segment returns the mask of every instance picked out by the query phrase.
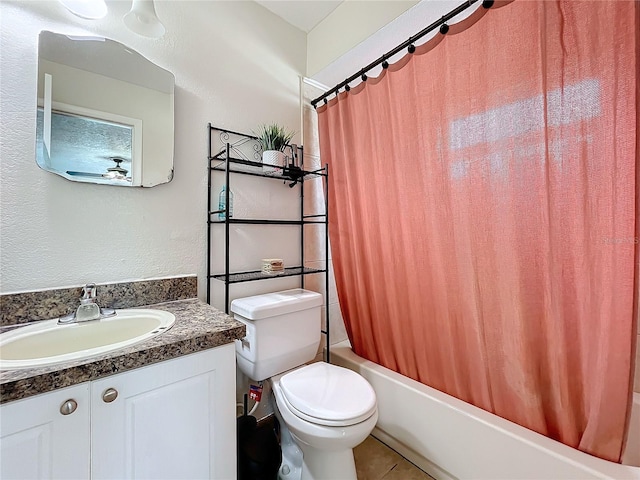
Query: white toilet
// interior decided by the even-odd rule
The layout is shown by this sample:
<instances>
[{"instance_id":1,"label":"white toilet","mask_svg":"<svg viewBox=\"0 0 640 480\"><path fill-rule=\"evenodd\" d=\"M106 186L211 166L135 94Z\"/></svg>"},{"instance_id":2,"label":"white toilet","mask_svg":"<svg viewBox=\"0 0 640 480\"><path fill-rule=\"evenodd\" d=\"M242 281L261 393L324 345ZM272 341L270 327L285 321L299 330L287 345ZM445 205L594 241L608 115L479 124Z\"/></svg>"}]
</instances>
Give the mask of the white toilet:
<instances>
[{"instance_id":1,"label":"white toilet","mask_svg":"<svg viewBox=\"0 0 640 480\"><path fill-rule=\"evenodd\" d=\"M283 462L279 475L280 479L325 480L357 480L352 449L363 441L374 428L378 417L375 392L365 379L353 371L323 362L304 365L316 356L321 337L321 315L322 295L302 289L301 288L237 299L230 304L235 318L246 325L246 338L236 341L236 356L239 368L250 378L257 381L270 380L275 399L276 414L283 422L283 442L291 435L296 445L287 449L283 444ZM302 458L291 458L298 451Z\"/></svg>"}]
</instances>

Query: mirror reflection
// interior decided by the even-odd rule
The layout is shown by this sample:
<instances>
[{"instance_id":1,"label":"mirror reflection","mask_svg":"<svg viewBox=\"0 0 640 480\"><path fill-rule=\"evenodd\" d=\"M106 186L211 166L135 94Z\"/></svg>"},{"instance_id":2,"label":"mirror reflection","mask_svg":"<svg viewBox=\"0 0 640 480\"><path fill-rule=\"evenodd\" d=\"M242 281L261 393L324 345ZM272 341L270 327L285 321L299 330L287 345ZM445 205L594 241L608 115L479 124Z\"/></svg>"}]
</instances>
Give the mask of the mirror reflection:
<instances>
[{"instance_id":1,"label":"mirror reflection","mask_svg":"<svg viewBox=\"0 0 640 480\"><path fill-rule=\"evenodd\" d=\"M41 168L73 181L96 183L121 186L141 186L148 187L171 181L173 174L174 76L118 42L98 37L81 37L64 35L43 31L39 37L38 80L38 105L36 135L36 161Z\"/></svg>"}]
</instances>

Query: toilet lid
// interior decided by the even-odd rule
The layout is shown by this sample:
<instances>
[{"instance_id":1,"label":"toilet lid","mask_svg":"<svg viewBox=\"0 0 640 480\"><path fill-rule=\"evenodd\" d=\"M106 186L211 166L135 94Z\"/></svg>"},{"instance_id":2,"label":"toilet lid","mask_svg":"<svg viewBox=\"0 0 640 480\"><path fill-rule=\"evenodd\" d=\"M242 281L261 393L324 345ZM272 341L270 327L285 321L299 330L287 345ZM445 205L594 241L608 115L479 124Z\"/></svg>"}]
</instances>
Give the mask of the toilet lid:
<instances>
[{"instance_id":1,"label":"toilet lid","mask_svg":"<svg viewBox=\"0 0 640 480\"><path fill-rule=\"evenodd\" d=\"M376 397L373 388L363 377L348 369L323 362L317 362L295 370L283 376L279 382L283 394L288 403L299 412L301 417L319 424L344 425L352 425L365 420L371 416L376 409Z\"/></svg>"}]
</instances>

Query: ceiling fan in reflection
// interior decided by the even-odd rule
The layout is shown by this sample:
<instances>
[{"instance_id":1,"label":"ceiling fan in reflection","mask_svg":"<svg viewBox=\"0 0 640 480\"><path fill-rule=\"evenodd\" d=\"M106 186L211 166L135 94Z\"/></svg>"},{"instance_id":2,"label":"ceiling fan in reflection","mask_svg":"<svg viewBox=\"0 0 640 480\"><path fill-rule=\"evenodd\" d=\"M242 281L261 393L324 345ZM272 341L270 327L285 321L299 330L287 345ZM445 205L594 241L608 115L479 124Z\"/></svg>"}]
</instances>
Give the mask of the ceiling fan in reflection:
<instances>
[{"instance_id":1,"label":"ceiling fan in reflection","mask_svg":"<svg viewBox=\"0 0 640 480\"><path fill-rule=\"evenodd\" d=\"M127 176L128 171L119 164L127 160L119 157L107 157L115 162L116 166L108 168L106 172L101 174L97 173L74 171L67 170L66 173L72 176L79 176L93 178L100 178L110 180L118 180L130 182L133 180Z\"/></svg>"}]
</instances>

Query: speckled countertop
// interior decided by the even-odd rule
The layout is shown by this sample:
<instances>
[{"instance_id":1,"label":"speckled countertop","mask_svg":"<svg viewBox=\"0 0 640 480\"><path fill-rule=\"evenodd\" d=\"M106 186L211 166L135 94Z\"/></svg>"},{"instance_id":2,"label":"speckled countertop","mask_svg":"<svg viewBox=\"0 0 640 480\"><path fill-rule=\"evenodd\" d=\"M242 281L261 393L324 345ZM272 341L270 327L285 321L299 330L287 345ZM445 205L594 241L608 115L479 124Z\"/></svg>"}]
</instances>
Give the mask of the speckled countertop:
<instances>
[{"instance_id":1,"label":"speckled countertop","mask_svg":"<svg viewBox=\"0 0 640 480\"><path fill-rule=\"evenodd\" d=\"M79 360L43 367L15 370L0 371L0 403L11 401L96 379L188 354L227 344L245 335L245 326L226 314L197 299L189 299L156 304L143 307L168 311L175 315L176 321L170 330L143 342L87 359Z\"/></svg>"}]
</instances>

